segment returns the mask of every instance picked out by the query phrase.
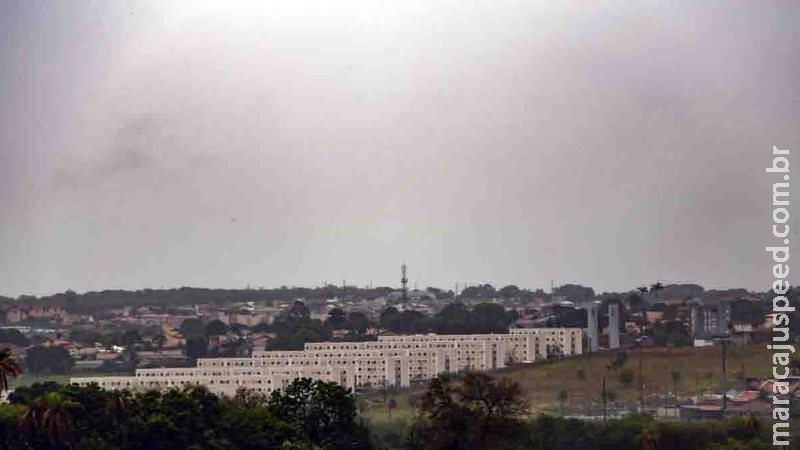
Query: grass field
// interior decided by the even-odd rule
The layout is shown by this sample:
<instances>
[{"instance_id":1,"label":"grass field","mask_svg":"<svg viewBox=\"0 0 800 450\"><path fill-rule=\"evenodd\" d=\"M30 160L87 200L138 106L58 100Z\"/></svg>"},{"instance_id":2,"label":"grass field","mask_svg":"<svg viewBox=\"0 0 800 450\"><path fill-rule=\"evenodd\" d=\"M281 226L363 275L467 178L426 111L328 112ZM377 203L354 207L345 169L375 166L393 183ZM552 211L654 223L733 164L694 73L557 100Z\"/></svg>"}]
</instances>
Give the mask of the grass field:
<instances>
[{"instance_id":1,"label":"grass field","mask_svg":"<svg viewBox=\"0 0 800 450\"><path fill-rule=\"evenodd\" d=\"M606 352L580 358L534 364L506 369L495 375L512 379L520 383L528 395L532 413L558 410L561 406L557 398L558 392L563 389L567 392L568 398L563 407L573 409L601 398L602 379L606 377L607 389L614 392L618 403L634 405L639 399L639 353L636 349L628 351L626 367L632 368L636 379L628 386L620 382L619 371L610 368L616 352ZM645 397L667 391L677 393L679 397L688 397L722 386L721 346L697 348L646 348L642 350L642 369ZM416 412L412 400L423 392L424 388L402 390L388 394L386 398L393 398L397 405L391 412L391 418L382 392L365 394L361 398L364 414L371 422L406 422L411 420ZM766 377L771 366L770 351L764 346L749 345L734 347L729 345L727 355L727 369L729 384L733 386L733 380L740 377ZM679 374L679 382L673 383L673 372Z\"/></svg>"}]
</instances>

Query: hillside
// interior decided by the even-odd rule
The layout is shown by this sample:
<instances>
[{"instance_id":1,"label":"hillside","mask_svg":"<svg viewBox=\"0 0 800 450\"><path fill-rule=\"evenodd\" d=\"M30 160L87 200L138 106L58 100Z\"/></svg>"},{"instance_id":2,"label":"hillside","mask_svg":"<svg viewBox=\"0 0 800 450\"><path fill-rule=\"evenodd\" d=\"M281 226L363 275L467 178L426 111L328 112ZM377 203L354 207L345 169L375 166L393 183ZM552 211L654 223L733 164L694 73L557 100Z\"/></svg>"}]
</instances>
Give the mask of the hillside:
<instances>
[{"instance_id":1,"label":"hillside","mask_svg":"<svg viewBox=\"0 0 800 450\"><path fill-rule=\"evenodd\" d=\"M513 379L521 384L529 396L532 413L543 411L554 411L560 408L558 392L565 389L568 397L564 404L565 409L574 410L594 401L601 400L602 379L606 377L608 390L614 392L618 405L635 405L639 398L638 380L639 362L639 353L635 349L629 351L625 366L633 370L636 379L627 386L620 382L619 369L612 369L611 364L618 352L605 352L579 358L513 367L496 373L496 375ZM687 348L682 348L647 348L642 351L642 370L645 383L644 393L646 397L676 391L680 397L687 397L722 386L721 347ZM733 386L733 380L739 377L758 377L767 376L770 367L769 352L764 346L749 345L728 348L727 368L729 384ZM394 398L398 406L391 411L392 421L410 419L414 413L413 398L424 392L424 386L387 394L387 399ZM366 415L374 421L383 422L389 419L389 411L384 402L384 393L370 393L361 398ZM679 378L676 384L673 380L673 371Z\"/></svg>"}]
</instances>

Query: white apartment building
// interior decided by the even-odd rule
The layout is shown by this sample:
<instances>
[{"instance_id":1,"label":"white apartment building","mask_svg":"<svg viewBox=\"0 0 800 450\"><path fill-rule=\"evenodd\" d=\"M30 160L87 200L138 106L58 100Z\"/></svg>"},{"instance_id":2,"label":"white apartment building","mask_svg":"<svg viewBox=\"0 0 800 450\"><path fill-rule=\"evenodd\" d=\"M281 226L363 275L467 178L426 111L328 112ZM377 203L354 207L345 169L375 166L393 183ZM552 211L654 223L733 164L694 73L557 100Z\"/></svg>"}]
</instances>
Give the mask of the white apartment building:
<instances>
[{"instance_id":1,"label":"white apartment building","mask_svg":"<svg viewBox=\"0 0 800 450\"><path fill-rule=\"evenodd\" d=\"M548 354L569 355L582 353L582 329L512 329L509 334L459 335L423 335L381 336L377 342L333 342L307 343L303 351L273 351L257 352L251 357L198 359L196 367L186 368L137 369L134 377L111 377L72 378L71 383L85 386L94 383L105 389L160 389L197 384L204 385L217 394L234 395L238 388L243 387L266 393L285 387L295 379L304 377L329 382L335 382L349 388L408 387L414 382L428 380L440 374L469 370L488 371L505 367L510 363L547 359Z\"/></svg>"},{"instance_id":2,"label":"white apartment building","mask_svg":"<svg viewBox=\"0 0 800 450\"><path fill-rule=\"evenodd\" d=\"M465 342L500 342L505 343L506 363L535 362L555 356L569 356L583 354L583 328L518 328L511 329L509 334L442 335L434 334L386 336L378 336L378 343L450 342L454 345L461 345Z\"/></svg>"}]
</instances>

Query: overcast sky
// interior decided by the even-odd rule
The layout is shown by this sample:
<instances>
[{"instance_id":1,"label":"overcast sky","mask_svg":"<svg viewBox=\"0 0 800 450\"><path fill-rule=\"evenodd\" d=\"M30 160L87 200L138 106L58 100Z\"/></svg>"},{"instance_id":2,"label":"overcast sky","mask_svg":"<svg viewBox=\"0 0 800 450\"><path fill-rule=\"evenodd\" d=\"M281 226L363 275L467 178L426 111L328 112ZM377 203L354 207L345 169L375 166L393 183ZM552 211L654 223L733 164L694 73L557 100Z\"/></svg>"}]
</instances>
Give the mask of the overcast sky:
<instances>
[{"instance_id":1,"label":"overcast sky","mask_svg":"<svg viewBox=\"0 0 800 450\"><path fill-rule=\"evenodd\" d=\"M317 286L324 282L398 285L401 261L408 263L411 283L422 287L484 282L533 288L578 281L599 291L624 290L655 280L763 290L770 285L771 183L781 181L765 172L773 145L792 150L792 168L800 167L800 4L794 1L586 1L293 1L79 2L7 0L0 2L0 294L11 296L113 288Z\"/></svg>"}]
</instances>

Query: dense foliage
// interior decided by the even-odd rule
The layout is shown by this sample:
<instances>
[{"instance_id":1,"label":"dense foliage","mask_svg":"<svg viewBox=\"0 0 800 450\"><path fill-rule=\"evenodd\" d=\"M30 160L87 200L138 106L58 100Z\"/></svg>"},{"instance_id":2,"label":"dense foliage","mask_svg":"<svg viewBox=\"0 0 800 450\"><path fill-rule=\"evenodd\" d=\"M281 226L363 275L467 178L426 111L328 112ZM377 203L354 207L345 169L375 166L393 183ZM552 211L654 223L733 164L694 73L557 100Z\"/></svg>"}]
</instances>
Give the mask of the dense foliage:
<instances>
[{"instance_id":1,"label":"dense foliage","mask_svg":"<svg viewBox=\"0 0 800 450\"><path fill-rule=\"evenodd\" d=\"M268 348L272 350L296 350L303 349L305 343L333 340L332 330L343 329L352 331L345 338L349 341L357 341L371 339L364 334L370 326L378 326L386 330L397 333L429 333L452 334L481 333L507 333L509 325L516 319L515 313L509 313L500 305L492 303L480 303L471 308L461 303L452 303L444 307L437 315L429 316L421 312L406 310L402 311L390 306L381 313L378 323L371 323L367 316L361 312L346 313L337 307L330 311L326 321L312 319L308 307L302 301L296 301L292 306L277 316L275 320L267 329L275 333L275 338L270 341Z\"/></svg>"},{"instance_id":2,"label":"dense foliage","mask_svg":"<svg viewBox=\"0 0 800 450\"><path fill-rule=\"evenodd\" d=\"M516 316L508 312L500 305L492 303L481 303L476 305L471 309L461 303L451 303L443 308L437 315L430 316L414 311L401 311L391 306L382 312L380 318L381 327L390 331L398 333L428 333L451 334L484 333L508 333L509 324L515 320Z\"/></svg>"},{"instance_id":3,"label":"dense foliage","mask_svg":"<svg viewBox=\"0 0 800 450\"><path fill-rule=\"evenodd\" d=\"M604 422L560 418L543 415L533 418L526 417L527 404L518 385L506 379L496 379L480 372L464 375L459 381L448 378L439 378L432 381L422 399L421 414L403 437L384 435L375 445L392 448L382 442L405 442L406 448L419 450L522 449L563 450L663 450L748 449L753 450L770 448L771 428L755 417L730 419L726 422L660 422L641 415L632 415L623 419Z\"/></svg>"},{"instance_id":4,"label":"dense foliage","mask_svg":"<svg viewBox=\"0 0 800 450\"><path fill-rule=\"evenodd\" d=\"M357 421L355 403L351 394L337 384L299 379L285 389L266 396L242 390L233 398L219 397L198 386L163 391L131 392L112 392L93 387L62 386L55 389L50 385L30 389L13 398L14 404L0 406L0 448L39 449L109 449L221 449L226 448L249 449L314 449L370 448L369 434Z\"/></svg>"},{"instance_id":5,"label":"dense foliage","mask_svg":"<svg viewBox=\"0 0 800 450\"><path fill-rule=\"evenodd\" d=\"M534 418L527 417L528 402L517 382L496 378L484 373L468 373L457 379L445 377L433 379L419 403L420 411L408 429L388 423L371 431L361 425L353 395L337 384L301 379L269 396L241 389L234 398L216 396L202 387L141 392L112 392L93 387L59 386L52 382L19 389L10 398L11 404L0 405L0 448L25 449L312 449L500 450L505 449L659 450L744 449L756 450L769 448L770 426L753 417L732 419L726 422L679 423L654 421L646 416L633 415L620 420L590 422L542 415Z\"/></svg>"},{"instance_id":6,"label":"dense foliage","mask_svg":"<svg viewBox=\"0 0 800 450\"><path fill-rule=\"evenodd\" d=\"M72 358L67 350L61 347L55 346L31 346L26 351L26 371L31 374L36 376L44 374L69 374L73 364Z\"/></svg>"}]
</instances>

